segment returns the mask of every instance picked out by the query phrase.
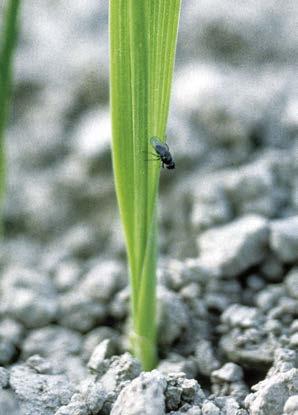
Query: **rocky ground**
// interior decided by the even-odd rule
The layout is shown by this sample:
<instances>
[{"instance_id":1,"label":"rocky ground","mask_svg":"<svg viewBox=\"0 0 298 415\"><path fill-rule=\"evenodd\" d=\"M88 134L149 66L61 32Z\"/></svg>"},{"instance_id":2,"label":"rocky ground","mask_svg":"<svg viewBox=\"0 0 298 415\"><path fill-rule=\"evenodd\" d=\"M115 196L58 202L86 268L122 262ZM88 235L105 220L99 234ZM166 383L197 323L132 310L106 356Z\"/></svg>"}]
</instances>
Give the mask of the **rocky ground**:
<instances>
[{"instance_id":1,"label":"rocky ground","mask_svg":"<svg viewBox=\"0 0 298 415\"><path fill-rule=\"evenodd\" d=\"M16 62L16 83L13 113L7 136L8 166L8 192L5 213L6 239L0 243L0 411L1 415L296 415L298 410L298 168L297 10L292 0L249 1L244 4L235 0L193 0L183 3L168 138L178 168L174 171L162 171L160 195L159 337L160 362L157 369L149 373L142 372L139 363L129 354L126 334L129 296L124 250L113 186L110 156L110 123L108 105L108 76L107 1L99 7L98 2L44 1L40 4L30 0L22 3L22 30Z\"/></svg>"}]
</instances>

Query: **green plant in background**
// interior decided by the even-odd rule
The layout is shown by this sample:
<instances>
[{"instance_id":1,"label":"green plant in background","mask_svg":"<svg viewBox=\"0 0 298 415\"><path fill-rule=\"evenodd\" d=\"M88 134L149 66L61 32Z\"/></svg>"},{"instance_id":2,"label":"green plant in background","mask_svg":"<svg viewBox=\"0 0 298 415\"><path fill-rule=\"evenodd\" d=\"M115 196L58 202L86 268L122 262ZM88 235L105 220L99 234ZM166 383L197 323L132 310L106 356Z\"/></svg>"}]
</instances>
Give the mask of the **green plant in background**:
<instances>
[{"instance_id":1,"label":"green plant in background","mask_svg":"<svg viewBox=\"0 0 298 415\"><path fill-rule=\"evenodd\" d=\"M144 370L151 370L157 362L156 341L156 273L157 251L157 218L156 205L160 167L160 163L145 161L148 157L145 153L153 151L150 141L151 136L157 136L162 140L165 135L168 113L180 8L180 0L110 0L110 76L111 82L112 142L113 164L118 203L125 236L130 276L131 294L132 330L131 338L133 352L141 360Z\"/></svg>"},{"instance_id":2,"label":"green plant in background","mask_svg":"<svg viewBox=\"0 0 298 415\"><path fill-rule=\"evenodd\" d=\"M1 25L0 50L0 213L1 213L5 190L5 154L4 135L8 113L12 79L12 59L17 37L18 21L18 13L20 4L20 0L10 0L7 1L5 13L3 17L3 24Z\"/></svg>"}]
</instances>

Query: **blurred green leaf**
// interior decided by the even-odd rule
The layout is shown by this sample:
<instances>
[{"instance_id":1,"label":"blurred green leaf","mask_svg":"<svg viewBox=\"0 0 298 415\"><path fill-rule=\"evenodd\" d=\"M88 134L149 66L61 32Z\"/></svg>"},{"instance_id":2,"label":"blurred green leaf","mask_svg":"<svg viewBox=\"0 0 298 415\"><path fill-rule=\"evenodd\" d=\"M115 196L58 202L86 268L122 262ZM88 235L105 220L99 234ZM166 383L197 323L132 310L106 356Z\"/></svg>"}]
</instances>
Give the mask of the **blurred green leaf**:
<instances>
[{"instance_id":1,"label":"blurred green leaf","mask_svg":"<svg viewBox=\"0 0 298 415\"><path fill-rule=\"evenodd\" d=\"M17 37L18 27L18 13L20 4L20 0L10 0L5 3L7 3L5 13L3 17L3 21L1 33L0 56L0 213L5 193L5 175L6 171L5 164L5 151L4 134L8 115L9 103L11 94L12 74L12 59Z\"/></svg>"}]
</instances>

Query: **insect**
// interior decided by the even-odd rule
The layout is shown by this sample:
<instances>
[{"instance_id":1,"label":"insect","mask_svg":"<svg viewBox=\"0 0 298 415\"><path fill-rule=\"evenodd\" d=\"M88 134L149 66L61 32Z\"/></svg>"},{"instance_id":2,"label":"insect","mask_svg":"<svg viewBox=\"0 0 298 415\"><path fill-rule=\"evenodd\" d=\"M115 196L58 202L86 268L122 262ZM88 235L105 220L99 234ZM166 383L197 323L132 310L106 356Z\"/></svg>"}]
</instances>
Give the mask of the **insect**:
<instances>
[{"instance_id":1,"label":"insect","mask_svg":"<svg viewBox=\"0 0 298 415\"><path fill-rule=\"evenodd\" d=\"M162 164L163 169L165 164L167 169L175 169L175 163L171 154L168 146L167 143L164 143L159 140L158 137L151 137L150 142L156 152L157 160L160 160Z\"/></svg>"}]
</instances>

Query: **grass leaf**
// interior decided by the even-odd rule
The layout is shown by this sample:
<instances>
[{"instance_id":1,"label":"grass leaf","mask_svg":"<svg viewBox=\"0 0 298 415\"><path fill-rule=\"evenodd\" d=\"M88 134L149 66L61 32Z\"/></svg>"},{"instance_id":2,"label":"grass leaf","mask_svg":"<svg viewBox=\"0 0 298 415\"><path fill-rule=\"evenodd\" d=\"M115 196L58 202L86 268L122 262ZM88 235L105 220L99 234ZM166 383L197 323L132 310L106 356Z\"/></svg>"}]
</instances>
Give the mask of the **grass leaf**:
<instances>
[{"instance_id":1,"label":"grass leaf","mask_svg":"<svg viewBox=\"0 0 298 415\"><path fill-rule=\"evenodd\" d=\"M160 162L148 162L146 153L153 151L149 137L156 136L164 139L168 114L180 5L180 0L110 0L110 61L112 130L113 140L112 145L114 176L118 203L126 242L130 274L133 330L132 341L134 353L139 357L145 370L151 370L156 363L156 281L157 235L156 205L160 166Z\"/></svg>"}]
</instances>

